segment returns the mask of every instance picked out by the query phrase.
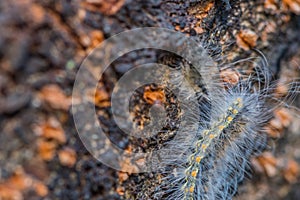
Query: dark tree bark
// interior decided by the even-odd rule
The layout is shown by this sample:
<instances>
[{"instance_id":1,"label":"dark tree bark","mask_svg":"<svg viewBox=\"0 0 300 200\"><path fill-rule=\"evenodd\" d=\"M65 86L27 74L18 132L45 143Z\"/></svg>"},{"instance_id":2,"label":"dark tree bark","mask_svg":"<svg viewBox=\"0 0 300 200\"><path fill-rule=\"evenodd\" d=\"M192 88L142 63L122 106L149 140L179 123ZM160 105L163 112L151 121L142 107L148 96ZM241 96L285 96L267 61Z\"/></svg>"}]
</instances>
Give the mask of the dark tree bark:
<instances>
[{"instance_id":1,"label":"dark tree bark","mask_svg":"<svg viewBox=\"0 0 300 200\"><path fill-rule=\"evenodd\" d=\"M123 31L143 27L159 27L179 31L194 39L207 48L208 54L215 59L221 72L231 64L237 61L236 68L251 69L251 62L237 62L247 58L265 56L274 75L279 80L299 77L300 65L300 0L257 0L253 1L243 0L212 0L198 1L170 0L166 1L158 0L97 0L93 1L85 0L34 0L18 1L2 0L0 4L0 130L0 199L38 199L44 196L50 199L153 199L160 181L158 177L162 174L156 173L132 174L122 173L108 167L93 158L84 147L77 134L70 109L70 97L77 70L85 57L97 44L114 35ZM236 199L300 199L299 180L300 145L299 126L286 127L287 131L276 141L270 140L270 148L275 143L275 149L268 148L261 158L253 160L254 168L252 177L240 184ZM130 54L112 63L113 67L100 82L101 88L98 107L99 119L108 129L109 137L114 143L123 148L128 148L130 142L144 144L143 141L130 139L116 128L109 111L109 95L115 82L119 78L133 65L157 61L157 52L147 48ZM48 132L49 128L56 131L53 136ZM31 180L31 184L25 183L24 178ZM137 104L141 99L133 99Z\"/></svg>"}]
</instances>

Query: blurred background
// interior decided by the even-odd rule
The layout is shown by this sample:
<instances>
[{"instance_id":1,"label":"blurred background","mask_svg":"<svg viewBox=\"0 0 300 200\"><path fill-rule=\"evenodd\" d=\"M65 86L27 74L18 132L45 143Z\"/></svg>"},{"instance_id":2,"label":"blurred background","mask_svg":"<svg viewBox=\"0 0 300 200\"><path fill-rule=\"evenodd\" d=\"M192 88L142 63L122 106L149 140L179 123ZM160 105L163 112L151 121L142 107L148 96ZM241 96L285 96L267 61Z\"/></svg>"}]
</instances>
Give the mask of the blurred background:
<instances>
[{"instance_id":1,"label":"blurred background","mask_svg":"<svg viewBox=\"0 0 300 200\"><path fill-rule=\"evenodd\" d=\"M78 137L74 124L71 111L71 95L76 73L81 63L90 51L107 38L122 31L140 27L161 27L182 32L209 47L209 55L221 58L217 62L222 66L246 58L257 55L252 49L258 49L266 56L271 70L281 82L299 78L300 72L300 0L294 0L213 0L197 1L171 0L167 1L155 0L1 0L0 5L0 200L45 199L104 199L152 199L153 189L157 183L151 181L155 175L151 174L132 174L115 171L95 160L86 150ZM252 175L239 188L237 199L251 199L255 200L272 199L300 200L300 118L294 115L293 109L277 109L267 128L270 145L262 155L251 160L253 166ZM150 50L144 50L133 53L114 63L105 80L100 81L95 100L99 116L107 125L110 138L121 147L128 148L128 141L109 119L110 115L103 115L109 112L112 83L128 70L138 64L157 60L157 55ZM158 90L152 89L147 95L156 99ZM276 89L282 93L289 90L283 86ZM299 98L294 101L299 106ZM233 74L225 70L224 73Z\"/></svg>"}]
</instances>

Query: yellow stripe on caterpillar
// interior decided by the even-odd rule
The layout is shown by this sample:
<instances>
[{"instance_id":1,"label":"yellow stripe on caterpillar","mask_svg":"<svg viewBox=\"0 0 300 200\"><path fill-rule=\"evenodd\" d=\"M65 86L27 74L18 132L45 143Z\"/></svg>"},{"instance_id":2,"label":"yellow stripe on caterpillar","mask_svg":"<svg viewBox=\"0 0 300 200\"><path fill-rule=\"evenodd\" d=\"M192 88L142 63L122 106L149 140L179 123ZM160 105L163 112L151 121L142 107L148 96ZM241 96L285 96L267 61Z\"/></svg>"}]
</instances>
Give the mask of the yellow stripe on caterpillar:
<instances>
[{"instance_id":1,"label":"yellow stripe on caterpillar","mask_svg":"<svg viewBox=\"0 0 300 200\"><path fill-rule=\"evenodd\" d=\"M201 163L199 162L203 159L202 158L201 156L197 156L195 159L196 163Z\"/></svg>"},{"instance_id":2,"label":"yellow stripe on caterpillar","mask_svg":"<svg viewBox=\"0 0 300 200\"><path fill-rule=\"evenodd\" d=\"M195 186L193 185L189 187L189 192L192 193L194 192Z\"/></svg>"},{"instance_id":3,"label":"yellow stripe on caterpillar","mask_svg":"<svg viewBox=\"0 0 300 200\"><path fill-rule=\"evenodd\" d=\"M216 134L210 134L209 137L211 139L215 138L216 136Z\"/></svg>"},{"instance_id":4,"label":"yellow stripe on caterpillar","mask_svg":"<svg viewBox=\"0 0 300 200\"><path fill-rule=\"evenodd\" d=\"M194 200L193 194L195 189L196 178L197 178L199 171L199 164L201 161L206 155L206 150L211 144L214 138L218 137L224 129L228 127L234 119L235 117L239 112L239 110L242 106L242 98L237 98L227 110L227 114L225 115L219 115L219 117L218 121L214 122L211 127L210 129L206 129L202 132L203 134L201 139L197 141L195 147L196 145L195 151L189 158L189 167L185 170L185 174L186 174L184 187L182 187L182 189L185 193L184 200Z\"/></svg>"},{"instance_id":5,"label":"yellow stripe on caterpillar","mask_svg":"<svg viewBox=\"0 0 300 200\"><path fill-rule=\"evenodd\" d=\"M219 125L218 128L221 132L225 127L224 125Z\"/></svg>"},{"instance_id":6,"label":"yellow stripe on caterpillar","mask_svg":"<svg viewBox=\"0 0 300 200\"><path fill-rule=\"evenodd\" d=\"M230 122L234 119L233 118L232 116L228 116L226 120L228 121L226 122Z\"/></svg>"},{"instance_id":7,"label":"yellow stripe on caterpillar","mask_svg":"<svg viewBox=\"0 0 300 200\"><path fill-rule=\"evenodd\" d=\"M195 178L196 177L198 173L198 169L195 169L195 170L191 172L191 176Z\"/></svg>"},{"instance_id":8,"label":"yellow stripe on caterpillar","mask_svg":"<svg viewBox=\"0 0 300 200\"><path fill-rule=\"evenodd\" d=\"M207 149L208 145L206 144L202 144L201 148L205 151Z\"/></svg>"}]
</instances>

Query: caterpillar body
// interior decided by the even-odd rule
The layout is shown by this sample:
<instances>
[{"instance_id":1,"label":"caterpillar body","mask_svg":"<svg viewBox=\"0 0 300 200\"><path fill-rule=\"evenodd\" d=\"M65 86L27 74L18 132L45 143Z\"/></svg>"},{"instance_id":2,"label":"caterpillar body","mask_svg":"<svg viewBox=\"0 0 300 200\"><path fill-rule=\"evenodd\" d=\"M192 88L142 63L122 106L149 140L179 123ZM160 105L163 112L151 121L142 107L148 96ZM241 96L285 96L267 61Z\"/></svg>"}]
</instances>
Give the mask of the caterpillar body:
<instances>
[{"instance_id":1,"label":"caterpillar body","mask_svg":"<svg viewBox=\"0 0 300 200\"><path fill-rule=\"evenodd\" d=\"M159 198L169 199L188 200L232 199L236 193L238 188L238 184L243 181L245 174L247 174L250 168L249 160L251 156L258 155L267 146L267 138L263 128L271 118L273 110L278 106L279 99L275 100L276 104L270 108L270 101L275 99L272 93L275 87L270 81L269 72L265 66L259 66L254 69L255 73L248 76L244 79L240 79L236 84L221 83L216 80L216 84L212 83L214 90L210 89L210 93L203 97L208 99L209 105L199 105L201 110L202 116L199 122L199 126L196 133L192 132L187 127L185 136L175 142L169 141L170 148L165 153L162 160L172 167L172 171L163 179L163 183L159 191L163 191ZM172 80L176 83L177 87L183 83L176 78ZM299 89L297 85L292 92ZM195 97L199 99L198 93ZM179 87L182 91L184 87Z\"/></svg>"},{"instance_id":2,"label":"caterpillar body","mask_svg":"<svg viewBox=\"0 0 300 200\"><path fill-rule=\"evenodd\" d=\"M220 118L219 121L213 124L211 128L207 130L203 130L203 137L195 143L194 152L189 158L189 166L186 170L185 184L182 189L184 190L184 199L189 199L187 200L193 199L197 178L199 175L199 171L201 160L205 157L207 149L216 141L213 140L219 138L224 129L228 127L237 115L242 107L242 98L238 97L228 108L227 112L225 116Z\"/></svg>"}]
</instances>

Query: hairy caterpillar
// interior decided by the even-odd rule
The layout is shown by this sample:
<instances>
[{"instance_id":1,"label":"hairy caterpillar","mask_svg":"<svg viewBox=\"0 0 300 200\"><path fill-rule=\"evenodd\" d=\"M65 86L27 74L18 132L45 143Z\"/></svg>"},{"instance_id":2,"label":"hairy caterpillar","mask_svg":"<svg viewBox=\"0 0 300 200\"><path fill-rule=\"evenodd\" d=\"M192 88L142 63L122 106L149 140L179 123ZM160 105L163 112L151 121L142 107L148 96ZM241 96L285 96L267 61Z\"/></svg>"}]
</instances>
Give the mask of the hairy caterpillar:
<instances>
[{"instance_id":1,"label":"hairy caterpillar","mask_svg":"<svg viewBox=\"0 0 300 200\"><path fill-rule=\"evenodd\" d=\"M288 104L273 95L276 85L271 81L270 74L265 63L261 66L256 66L253 73L239 79L237 83L233 84L229 83L222 83L217 73L215 82L212 85L208 94L196 94L195 98L203 98L207 99L206 103L199 105L202 115L199 120L199 126L196 133L190 132L188 127L185 131L187 132L183 137L176 141L169 141L169 149L165 151L162 160L167 165L172 166L170 171L163 180L159 190L162 191L157 194L157 198L172 199L197 200L204 199L231 199L236 193L239 184L248 172L249 166L249 160L251 156L259 154L266 146L266 135L263 128L271 117L274 109L279 106L284 106ZM180 75L175 75L173 81L178 88L184 92L184 83ZM299 89L299 83L295 82L290 89L290 94L296 94ZM290 98L284 100L292 100L294 96L290 96ZM190 94L190 90L185 92ZM187 95L188 99L192 95Z\"/></svg>"},{"instance_id":2,"label":"hairy caterpillar","mask_svg":"<svg viewBox=\"0 0 300 200\"><path fill-rule=\"evenodd\" d=\"M274 100L281 100L272 95L274 88L269 78L269 73L265 66L255 68L254 73L240 78L236 84L225 84L220 78L220 74L213 64L212 59L205 53L204 48L197 43L187 40L177 33L171 33L165 30L148 28L144 32L138 29L131 34L126 34L112 39L114 45L104 45L93 54L84 63L79 74L84 74L78 77L73 91L75 98L83 98L78 105L73 106L75 114L74 118L82 140L90 152L103 163L116 169L131 173L146 172L162 172L161 184L156 191L153 198L143 191L138 199L230 199L236 192L238 183L242 181L247 170L250 156L260 152L265 146L265 135L260 133L263 125L267 122L273 110L278 104L272 105L266 102ZM87 73L91 78L95 73L95 78L105 70L97 66L104 67L118 56L136 49L150 48L155 48L170 52L189 60L191 67L180 63L174 64L175 72L170 72L171 77L169 81L174 90L174 94L179 96L175 102L171 97L174 107L178 104L183 113L178 114L186 118L178 120L184 123L179 124L182 128L173 132L154 144L148 145L148 141L152 141L171 129L164 128L156 135L148 134L151 139L143 141L143 149L125 151L110 142L103 133L107 128L103 131L92 118L87 116L94 116L95 106L90 103L89 99L85 98L90 90L94 91L96 87L90 84L90 80L85 78ZM133 90L143 85L151 83L162 83L159 79L165 76L157 76L163 74L169 70L158 73L160 69L152 66L151 71L138 67L144 73L128 73L135 76L122 76L134 85L122 84L113 91L116 104L112 104L112 113L121 117L118 121L126 133L135 133L131 128L130 114L128 110L128 103ZM177 125L175 119L171 125L176 129ZM107 59L106 55L112 55L111 59ZM150 149L150 153L142 151ZM192 112L197 109L201 112ZM81 83L84 79L89 81ZM140 140L134 140L139 144ZM169 86L167 81L165 86Z\"/></svg>"}]
</instances>

